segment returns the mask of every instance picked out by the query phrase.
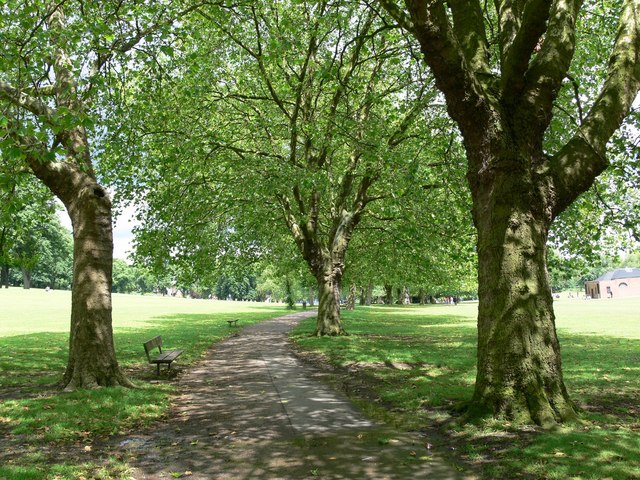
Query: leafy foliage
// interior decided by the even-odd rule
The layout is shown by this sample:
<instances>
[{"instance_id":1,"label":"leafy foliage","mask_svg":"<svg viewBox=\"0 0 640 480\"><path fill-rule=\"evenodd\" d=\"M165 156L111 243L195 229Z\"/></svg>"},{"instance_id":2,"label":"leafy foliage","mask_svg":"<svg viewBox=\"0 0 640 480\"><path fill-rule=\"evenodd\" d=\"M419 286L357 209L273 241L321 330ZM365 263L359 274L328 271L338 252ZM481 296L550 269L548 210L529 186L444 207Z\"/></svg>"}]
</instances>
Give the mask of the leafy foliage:
<instances>
[{"instance_id":1,"label":"leafy foliage","mask_svg":"<svg viewBox=\"0 0 640 480\"><path fill-rule=\"evenodd\" d=\"M60 208L54 201L51 194L32 177L24 174L12 174L5 177L5 182L0 190L2 201L0 205L0 262L7 270L14 269L5 280L13 284L24 284L25 288L33 287L69 288L71 282L72 244L71 234L61 224L55 212Z\"/></svg>"},{"instance_id":2,"label":"leafy foliage","mask_svg":"<svg viewBox=\"0 0 640 480\"><path fill-rule=\"evenodd\" d=\"M451 149L455 136L420 64L411 61L410 43L359 2L304 2L294 5L283 3L200 8L181 27L190 34L175 45L173 56L159 61L172 78L151 75L145 70L127 80L128 95L114 109L128 119L111 137L104 165L123 174L110 177L122 196L143 206L139 214L144 224L136 231L138 259L161 271L173 265L177 277L211 284L206 278L228 269L231 264L248 264L265 257L279 267L290 265L288 272L297 270L303 242L296 232L313 222L316 232L310 236L320 249L330 250L331 235L342 229L343 213L352 212L362 196L362 227L358 227L356 251L347 258L347 269L372 279L376 278L362 268L368 258L406 259L408 277L413 283L432 282L434 277L419 271L425 262L433 266L446 257L443 238L454 230L468 228L470 220L459 206L467 202L460 177L465 164L458 145ZM456 252L468 276L468 248L450 248ZM440 284L459 275L447 273L439 276Z\"/></svg>"}]
</instances>

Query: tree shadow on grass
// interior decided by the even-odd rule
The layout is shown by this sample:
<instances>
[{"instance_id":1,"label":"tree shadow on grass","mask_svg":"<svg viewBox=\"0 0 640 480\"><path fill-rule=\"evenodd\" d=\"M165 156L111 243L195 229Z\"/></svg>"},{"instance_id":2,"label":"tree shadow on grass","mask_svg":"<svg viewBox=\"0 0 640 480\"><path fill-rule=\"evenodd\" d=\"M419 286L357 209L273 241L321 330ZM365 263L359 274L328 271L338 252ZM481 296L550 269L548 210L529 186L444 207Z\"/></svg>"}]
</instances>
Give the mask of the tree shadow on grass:
<instances>
[{"instance_id":1,"label":"tree shadow on grass","mask_svg":"<svg viewBox=\"0 0 640 480\"><path fill-rule=\"evenodd\" d=\"M617 417L624 416L637 418L640 414L640 340L603 336L566 334L562 337L565 379L569 390L576 402L588 413L598 413Z\"/></svg>"}]
</instances>

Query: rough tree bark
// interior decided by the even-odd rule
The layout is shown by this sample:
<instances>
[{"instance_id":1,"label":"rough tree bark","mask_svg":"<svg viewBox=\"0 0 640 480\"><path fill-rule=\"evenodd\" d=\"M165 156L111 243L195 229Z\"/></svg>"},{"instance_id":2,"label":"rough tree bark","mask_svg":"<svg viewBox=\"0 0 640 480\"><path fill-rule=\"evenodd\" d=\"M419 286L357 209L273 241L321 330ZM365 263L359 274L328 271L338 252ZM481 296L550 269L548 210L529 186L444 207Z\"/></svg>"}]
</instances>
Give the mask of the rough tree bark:
<instances>
[{"instance_id":1,"label":"rough tree bark","mask_svg":"<svg viewBox=\"0 0 640 480\"><path fill-rule=\"evenodd\" d=\"M61 385L68 390L101 386L133 386L119 368L115 352L112 327L112 306L111 302L113 242L112 235L111 201L106 191L96 181L90 164L83 169L69 158L65 162L41 163L38 157L30 157L29 162L35 174L64 204L72 221L74 245L71 319L68 362ZM78 128L76 141L82 140L82 144L88 146L83 130ZM89 153L87 148L78 150L87 158Z\"/></svg>"},{"instance_id":2,"label":"rough tree bark","mask_svg":"<svg viewBox=\"0 0 640 480\"><path fill-rule=\"evenodd\" d=\"M624 0L620 24L603 89L571 140L554 154L546 153L543 142L553 114L553 106L571 63L576 43L576 20L582 3L578 0L511 1L497 2L499 64L490 59L482 5L478 0L433 1L407 0L403 9L394 0L379 0L388 13L418 40L425 60L435 76L437 86L445 95L449 114L459 125L468 157L467 177L472 191L474 222L478 232L479 290L478 341L478 373L469 415L488 415L547 426L575 419L576 412L565 387L546 265L546 240L552 221L584 191L607 166L606 144L627 114L640 86L639 35L640 2Z\"/></svg>"}]
</instances>

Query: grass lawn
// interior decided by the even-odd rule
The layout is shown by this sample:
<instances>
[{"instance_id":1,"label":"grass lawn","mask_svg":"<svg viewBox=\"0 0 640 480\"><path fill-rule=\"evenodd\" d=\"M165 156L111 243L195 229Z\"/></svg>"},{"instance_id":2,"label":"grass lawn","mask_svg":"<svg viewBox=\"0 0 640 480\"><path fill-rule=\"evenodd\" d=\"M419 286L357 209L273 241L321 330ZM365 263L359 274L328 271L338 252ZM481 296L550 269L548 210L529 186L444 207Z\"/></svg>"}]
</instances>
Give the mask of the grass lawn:
<instances>
[{"instance_id":1,"label":"grass lawn","mask_svg":"<svg viewBox=\"0 0 640 480\"><path fill-rule=\"evenodd\" d=\"M140 387L136 389L110 388L63 393L53 387L54 383L62 378L67 359L71 295L66 291L27 290L12 288L0 290L0 479L29 479L126 478L126 464L119 459L111 459L102 465L83 462L62 463L56 460L58 450L89 447L93 439L133 431L165 416L174 387L164 370L160 382L156 382L156 367L147 363L142 343L156 335L162 335L167 348L180 348L186 350L176 363L177 368L194 362L214 343L233 333L235 329L228 326L226 319L239 318L239 327L284 314L284 306L262 304L113 294L113 323L117 357L120 364ZM20 452L9 452L2 441L2 437L20 440Z\"/></svg>"},{"instance_id":2,"label":"grass lawn","mask_svg":"<svg viewBox=\"0 0 640 480\"><path fill-rule=\"evenodd\" d=\"M349 371L346 382L365 410L388 421L393 421L407 428L424 430L430 442L442 451L454 452L459 460L478 470L484 478L595 479L640 479L640 299L584 300L562 298L556 301L557 328L562 348L565 379L570 394L581 409L584 423L547 431L489 422L481 425L461 425L456 422L456 407L471 398L475 377L477 304L433 305L422 307L370 307L342 313L349 336L331 339L308 337L311 319L300 325L293 337L302 350L322 353L324 359Z\"/></svg>"},{"instance_id":3,"label":"grass lawn","mask_svg":"<svg viewBox=\"0 0 640 480\"><path fill-rule=\"evenodd\" d=\"M549 432L493 423L464 427L455 422L454 406L470 398L475 377L476 308L475 304L362 308L343 314L349 337L322 339L307 336L313 328L313 318L304 322L292 337L304 349L323 353L328 360L349 370L347 379L362 406L372 414L410 428L424 430L434 447L481 471L484 478L617 479L640 479L640 300L571 300L564 298L556 302L557 323L562 347L566 383L576 403L583 409L584 423ZM60 379L66 363L70 298L70 292L14 289L0 289L0 479L27 479L128 478L126 458L109 458L98 464L83 460L81 452L97 439L133 431L165 417L174 388L172 378L165 375L155 383L155 366L147 365L141 343L160 333L168 347L184 348L178 367L196 361L212 343L232 333L225 320L238 317L244 325L286 313L283 306L146 296L114 295L114 334L119 362L142 388L133 390L118 388L62 393L51 386ZM80 451L76 459L58 460L58 451ZM19 440L19 451L7 451L8 440Z\"/></svg>"}]
</instances>

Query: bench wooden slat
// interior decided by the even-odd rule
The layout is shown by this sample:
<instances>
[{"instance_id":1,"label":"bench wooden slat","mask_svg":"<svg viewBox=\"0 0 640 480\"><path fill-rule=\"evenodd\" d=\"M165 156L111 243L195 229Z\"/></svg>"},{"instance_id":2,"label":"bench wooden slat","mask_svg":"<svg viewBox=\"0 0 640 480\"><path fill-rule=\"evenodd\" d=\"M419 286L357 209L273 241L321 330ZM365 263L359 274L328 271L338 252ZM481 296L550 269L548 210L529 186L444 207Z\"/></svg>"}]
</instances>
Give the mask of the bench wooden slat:
<instances>
[{"instance_id":1,"label":"bench wooden slat","mask_svg":"<svg viewBox=\"0 0 640 480\"><path fill-rule=\"evenodd\" d=\"M153 359L151 363L169 363L176 359L180 355L183 353L183 350L173 350L169 351L165 351L160 354Z\"/></svg>"}]
</instances>

